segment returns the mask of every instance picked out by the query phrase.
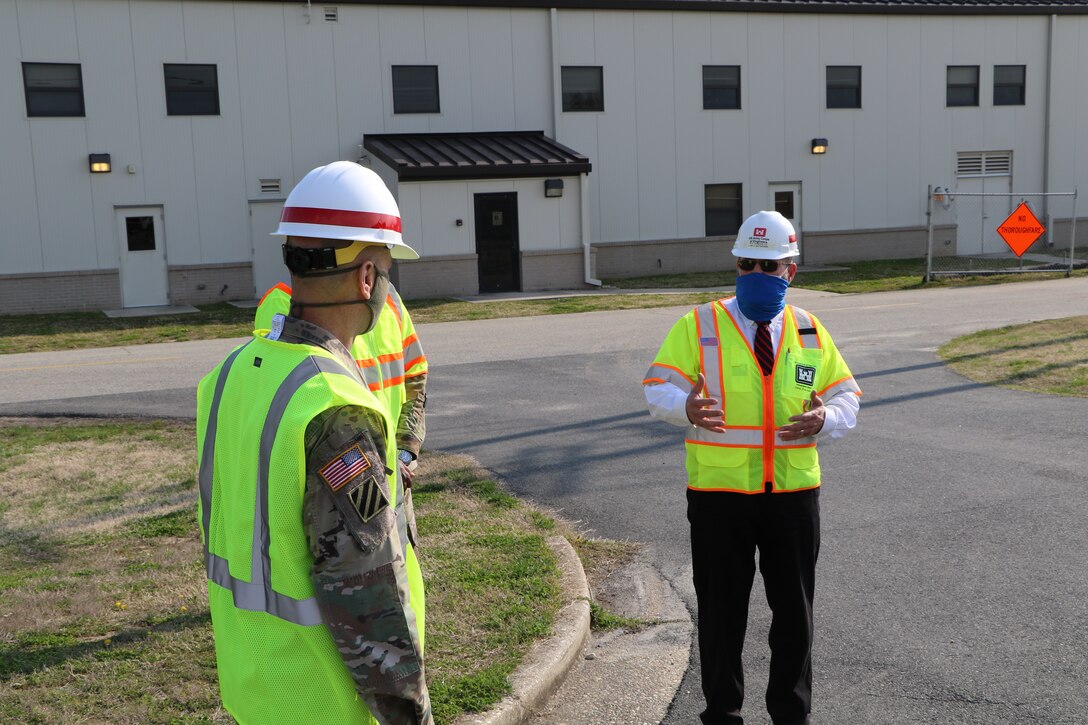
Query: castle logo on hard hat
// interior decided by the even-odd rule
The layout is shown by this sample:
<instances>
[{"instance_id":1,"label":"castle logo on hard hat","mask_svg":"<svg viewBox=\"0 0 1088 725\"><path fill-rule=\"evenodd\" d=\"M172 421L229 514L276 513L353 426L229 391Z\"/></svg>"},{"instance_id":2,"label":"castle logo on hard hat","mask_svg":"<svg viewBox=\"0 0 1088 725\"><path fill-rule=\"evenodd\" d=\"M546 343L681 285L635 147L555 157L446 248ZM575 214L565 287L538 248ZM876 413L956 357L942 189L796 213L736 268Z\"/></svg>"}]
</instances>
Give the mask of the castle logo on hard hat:
<instances>
[{"instance_id":1,"label":"castle logo on hard hat","mask_svg":"<svg viewBox=\"0 0 1088 725\"><path fill-rule=\"evenodd\" d=\"M767 233L767 229L764 227L755 227L753 231L753 236L758 237L766 237Z\"/></svg>"}]
</instances>

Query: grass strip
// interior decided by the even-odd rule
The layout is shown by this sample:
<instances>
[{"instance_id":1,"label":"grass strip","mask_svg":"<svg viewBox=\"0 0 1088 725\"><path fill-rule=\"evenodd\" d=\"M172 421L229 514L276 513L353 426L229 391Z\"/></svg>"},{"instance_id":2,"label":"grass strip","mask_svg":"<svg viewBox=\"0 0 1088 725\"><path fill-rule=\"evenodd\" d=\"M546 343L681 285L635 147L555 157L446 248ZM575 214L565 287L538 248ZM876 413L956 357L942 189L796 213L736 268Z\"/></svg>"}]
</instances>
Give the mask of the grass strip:
<instances>
[{"instance_id":1,"label":"grass strip","mask_svg":"<svg viewBox=\"0 0 1088 725\"><path fill-rule=\"evenodd\" d=\"M195 509L193 424L50 420L46 423L0 419L0 612L0 722L49 724L58 722L161 723L230 723L233 719L221 708ZM419 552L427 587L427 669L437 723L450 723L458 714L486 709L510 691L508 677L534 641L548 634L561 599L555 559L545 540L556 530L556 521L514 499L469 458L430 453L422 458L415 498L421 541Z\"/></svg>"},{"instance_id":2,"label":"grass strip","mask_svg":"<svg viewBox=\"0 0 1088 725\"><path fill-rule=\"evenodd\" d=\"M939 348L938 353L956 372L976 382L1032 392L1088 398L1088 315L1036 322L981 331L956 338Z\"/></svg>"},{"instance_id":3,"label":"grass strip","mask_svg":"<svg viewBox=\"0 0 1088 725\"><path fill-rule=\"evenodd\" d=\"M0 315L0 354L47 351L250 336L254 310L222 303L200 306L197 313L139 318L109 318L100 312L67 313L40 315ZM546 299L469 302L447 298L411 300L407 301L415 324L684 305L692 306L721 297L721 291L667 294L597 294ZM1051 272L940 278L924 285L925 259L911 259L842 263L839 269L811 269L798 274L794 286L839 293L856 293L913 289L925 286L966 286L1048 279L1064 276L1064 271ZM733 285L736 277L732 271L695 273L605 280L606 287L618 290L709 288L723 290ZM1087 270L1074 270L1074 277L1088 274ZM1015 267L1015 260L996 260Z\"/></svg>"}]
</instances>

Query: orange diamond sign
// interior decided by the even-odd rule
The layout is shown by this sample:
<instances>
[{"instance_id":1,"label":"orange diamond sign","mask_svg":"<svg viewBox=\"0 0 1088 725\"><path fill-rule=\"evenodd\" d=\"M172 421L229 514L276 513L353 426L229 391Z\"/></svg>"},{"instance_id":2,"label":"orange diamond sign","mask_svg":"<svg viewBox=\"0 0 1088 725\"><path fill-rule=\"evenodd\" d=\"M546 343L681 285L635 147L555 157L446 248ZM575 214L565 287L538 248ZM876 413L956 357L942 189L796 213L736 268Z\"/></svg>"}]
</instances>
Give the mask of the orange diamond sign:
<instances>
[{"instance_id":1,"label":"orange diamond sign","mask_svg":"<svg viewBox=\"0 0 1088 725\"><path fill-rule=\"evenodd\" d=\"M1020 258L1027 250L1046 230L1025 202L1021 202L1014 212L997 227L997 232L1016 255Z\"/></svg>"}]
</instances>

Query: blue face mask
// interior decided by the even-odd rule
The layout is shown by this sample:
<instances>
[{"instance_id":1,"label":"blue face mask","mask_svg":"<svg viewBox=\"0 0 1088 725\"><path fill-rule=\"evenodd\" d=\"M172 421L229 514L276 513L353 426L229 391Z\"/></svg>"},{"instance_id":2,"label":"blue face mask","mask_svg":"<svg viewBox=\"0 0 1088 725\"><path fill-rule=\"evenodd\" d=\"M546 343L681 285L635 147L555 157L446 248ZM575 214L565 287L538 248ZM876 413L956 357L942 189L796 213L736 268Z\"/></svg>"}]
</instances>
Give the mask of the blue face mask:
<instances>
[{"instance_id":1,"label":"blue face mask","mask_svg":"<svg viewBox=\"0 0 1088 725\"><path fill-rule=\"evenodd\" d=\"M755 272L736 277L736 296L741 312L750 320L758 322L771 320L783 310L785 303L785 295L790 283L785 277Z\"/></svg>"}]
</instances>

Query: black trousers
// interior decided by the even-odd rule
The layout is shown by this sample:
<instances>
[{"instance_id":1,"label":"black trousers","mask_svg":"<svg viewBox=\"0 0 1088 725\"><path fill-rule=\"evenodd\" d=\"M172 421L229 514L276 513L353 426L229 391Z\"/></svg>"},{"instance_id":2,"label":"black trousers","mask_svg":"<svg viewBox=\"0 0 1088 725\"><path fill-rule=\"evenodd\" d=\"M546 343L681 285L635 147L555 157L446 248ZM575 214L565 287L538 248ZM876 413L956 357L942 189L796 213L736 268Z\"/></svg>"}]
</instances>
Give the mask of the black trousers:
<instances>
[{"instance_id":1,"label":"black trousers","mask_svg":"<svg viewBox=\"0 0 1088 725\"><path fill-rule=\"evenodd\" d=\"M813 638L813 603L815 568L820 543L819 488L801 492L748 494L688 490L688 519L690 523L694 582L698 609L698 641L701 661L702 685L708 708L700 715L704 725L740 724L744 682L742 652L748 617L748 607L755 569L755 552L759 550L759 567L772 617L769 639L771 658L766 707L775 725L805 724L811 708L811 653Z\"/></svg>"}]
</instances>

